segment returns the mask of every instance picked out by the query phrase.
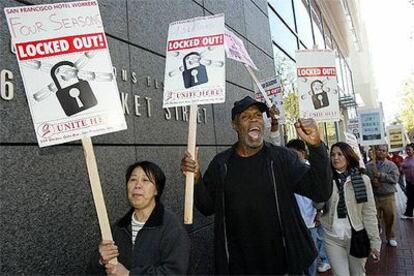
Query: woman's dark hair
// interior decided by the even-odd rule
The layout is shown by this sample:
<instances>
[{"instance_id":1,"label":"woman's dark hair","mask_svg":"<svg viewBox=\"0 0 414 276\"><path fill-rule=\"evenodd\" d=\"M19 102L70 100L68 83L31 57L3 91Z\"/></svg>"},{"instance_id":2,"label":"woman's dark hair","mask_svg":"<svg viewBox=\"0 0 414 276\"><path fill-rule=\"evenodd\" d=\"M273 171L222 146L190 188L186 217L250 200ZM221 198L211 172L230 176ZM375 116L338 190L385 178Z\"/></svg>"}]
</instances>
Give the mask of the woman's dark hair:
<instances>
[{"instance_id":1,"label":"woman's dark hair","mask_svg":"<svg viewBox=\"0 0 414 276\"><path fill-rule=\"evenodd\" d=\"M356 168L360 169L359 164L359 158L357 154L355 152L350 145L344 142L337 142L331 146L330 152L332 152L332 151L334 147L338 147L342 152L348 163L348 165L347 169Z\"/></svg>"},{"instance_id":2,"label":"woman's dark hair","mask_svg":"<svg viewBox=\"0 0 414 276\"><path fill-rule=\"evenodd\" d=\"M157 196L156 194L155 199L158 203L159 201L165 186L166 179L165 175L159 166L156 165L156 164L149 161L142 161L134 163L127 168L125 177L126 181L127 184L135 167L136 168L141 167L147 176L150 180L152 182L155 184L157 191Z\"/></svg>"},{"instance_id":3,"label":"woman's dark hair","mask_svg":"<svg viewBox=\"0 0 414 276\"><path fill-rule=\"evenodd\" d=\"M410 143L406 145L406 148L411 147L414 151L414 143Z\"/></svg>"}]
</instances>

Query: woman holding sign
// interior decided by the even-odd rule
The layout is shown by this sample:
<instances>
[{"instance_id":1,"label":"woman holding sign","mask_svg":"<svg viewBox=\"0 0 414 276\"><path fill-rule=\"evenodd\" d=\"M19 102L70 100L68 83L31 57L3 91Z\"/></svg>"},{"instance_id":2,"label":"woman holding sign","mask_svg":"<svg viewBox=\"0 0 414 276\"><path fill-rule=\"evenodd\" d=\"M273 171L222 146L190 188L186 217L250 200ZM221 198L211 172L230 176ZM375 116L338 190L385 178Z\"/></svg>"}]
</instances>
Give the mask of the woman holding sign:
<instances>
[{"instance_id":1,"label":"woman holding sign","mask_svg":"<svg viewBox=\"0 0 414 276\"><path fill-rule=\"evenodd\" d=\"M331 147L331 163L334 174L334 179L333 192L325 207L326 212L322 215L320 221L325 230L325 242L327 254L329 258L334 275L365 275L365 264L368 256L371 256L375 261L379 261L380 256L381 240L379 236L378 225L376 214L375 202L369 177L361 173L359 165L359 158L353 150L351 146L343 142L338 142Z\"/></svg>"},{"instance_id":2,"label":"woman holding sign","mask_svg":"<svg viewBox=\"0 0 414 276\"><path fill-rule=\"evenodd\" d=\"M156 164L146 161L131 164L126 171L126 179L128 199L132 207L126 215L113 225L112 229L114 241L102 241L99 245L99 257L94 260L94 272L106 273L112 275L145 275L158 274L169 275L186 274L189 262L190 245L188 236L181 223L174 214L161 204L160 200L165 184L165 175ZM114 258L118 258L118 264L114 265L109 262Z\"/></svg>"}]
</instances>

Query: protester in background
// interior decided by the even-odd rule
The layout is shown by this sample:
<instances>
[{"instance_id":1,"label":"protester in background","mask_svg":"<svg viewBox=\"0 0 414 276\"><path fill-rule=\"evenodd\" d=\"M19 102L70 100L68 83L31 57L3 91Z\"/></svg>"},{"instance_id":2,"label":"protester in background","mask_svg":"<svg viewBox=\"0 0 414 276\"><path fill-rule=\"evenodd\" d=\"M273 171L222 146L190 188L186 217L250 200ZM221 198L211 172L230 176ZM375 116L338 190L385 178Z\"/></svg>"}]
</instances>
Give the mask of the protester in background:
<instances>
[{"instance_id":1,"label":"protester in background","mask_svg":"<svg viewBox=\"0 0 414 276\"><path fill-rule=\"evenodd\" d=\"M368 151L367 156L368 154L367 162L365 163L367 163L373 160L373 151L371 147L368 149Z\"/></svg>"},{"instance_id":2,"label":"protester in background","mask_svg":"<svg viewBox=\"0 0 414 276\"><path fill-rule=\"evenodd\" d=\"M406 187L407 203L405 212L402 216L403 219L413 219L414 199L414 143L411 143L406 146L406 152L407 156L403 162L401 166L401 170L403 175L404 173L406 183Z\"/></svg>"},{"instance_id":3,"label":"protester in background","mask_svg":"<svg viewBox=\"0 0 414 276\"><path fill-rule=\"evenodd\" d=\"M317 230L315 226L315 220L317 211L313 205L312 200L304 196L299 195L295 193L295 197L301 214L304 222L309 230L315 246L317 245ZM306 159L307 152L305 143L299 139L291 139L286 145L286 147L294 151L298 156L301 161L308 165L310 163ZM314 276L317 272L317 257L310 267L304 271L304 275Z\"/></svg>"},{"instance_id":4,"label":"protester in background","mask_svg":"<svg viewBox=\"0 0 414 276\"><path fill-rule=\"evenodd\" d=\"M156 275L179 275L186 274L189 265L190 245L187 233L175 214L164 207L160 200L165 184L165 176L161 169L155 164L147 161L143 161L130 165L126 172L127 196L132 207L129 212L112 227L112 235L115 242L104 240L100 243L97 255L92 264L92 273L106 273L112 275ZM116 256L119 264L115 265L109 263Z\"/></svg>"},{"instance_id":5,"label":"protester in background","mask_svg":"<svg viewBox=\"0 0 414 276\"><path fill-rule=\"evenodd\" d=\"M232 125L238 136L238 142L231 148L215 156L202 178L198 160L186 152L181 164L182 171L195 173L195 206L206 216L214 214L215 256L216 274L300 274L311 265L316 256L316 250L301 217L293 194L298 193L319 202L329 199L332 187L332 178L326 149L320 138L316 123L311 119L301 120L295 125L299 136L308 144L310 167L301 162L297 155L285 148L263 142L264 124L262 113L268 111L267 106L247 96L234 104L232 111Z\"/></svg>"},{"instance_id":6,"label":"protester in background","mask_svg":"<svg viewBox=\"0 0 414 276\"><path fill-rule=\"evenodd\" d=\"M375 147L376 158L376 162L370 161L366 166L367 172L371 180L375 197L376 205L380 224L379 227L381 227L381 221L384 221L386 238L390 246L395 247L398 245L395 234L396 212L395 197L394 193L397 191L396 184L398 181L400 173L396 165L392 162L386 159L388 152L388 145L379 145Z\"/></svg>"},{"instance_id":7,"label":"protester in background","mask_svg":"<svg viewBox=\"0 0 414 276\"><path fill-rule=\"evenodd\" d=\"M358 145L358 146L360 150L361 154L363 158L363 162L365 165L368 161L368 158L367 153L364 146L363 146L359 144Z\"/></svg>"},{"instance_id":8,"label":"protester in background","mask_svg":"<svg viewBox=\"0 0 414 276\"><path fill-rule=\"evenodd\" d=\"M380 258L380 254L381 242L378 230L375 203L371 185L369 178L361 172L359 165L359 159L357 155L349 145L343 142L339 142L333 145L330 152L331 162L334 178L333 192L325 207L326 212L321 217L321 222L325 230L325 245L332 269L334 275L365 275L365 265L369 253L378 262ZM356 256L351 240L365 233L367 233L365 241L368 244L361 243L361 247L365 245L367 249L370 247L370 251L368 250L366 256Z\"/></svg>"},{"instance_id":9,"label":"protester in background","mask_svg":"<svg viewBox=\"0 0 414 276\"><path fill-rule=\"evenodd\" d=\"M274 104L269 110L271 122L270 137L270 142L275 145L280 146L281 144L281 137L279 129L279 124L278 117L280 113L280 112L276 107Z\"/></svg>"},{"instance_id":10,"label":"protester in background","mask_svg":"<svg viewBox=\"0 0 414 276\"><path fill-rule=\"evenodd\" d=\"M399 185L404 193L406 194L406 188L404 182L404 177L402 173L401 172L401 165L404 160L405 159L401 156L399 151L394 151L396 152L392 152L391 156L387 157L387 159L393 162L398 168L400 172L400 176L398 182Z\"/></svg>"}]
</instances>

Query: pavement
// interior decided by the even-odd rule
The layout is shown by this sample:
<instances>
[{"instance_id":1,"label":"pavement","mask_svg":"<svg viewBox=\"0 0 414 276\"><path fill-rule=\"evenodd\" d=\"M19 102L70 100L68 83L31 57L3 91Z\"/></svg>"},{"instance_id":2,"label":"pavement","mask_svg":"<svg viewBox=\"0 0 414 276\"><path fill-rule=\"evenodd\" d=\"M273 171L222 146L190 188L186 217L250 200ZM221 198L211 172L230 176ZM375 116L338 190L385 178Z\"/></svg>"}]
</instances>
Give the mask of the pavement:
<instances>
[{"instance_id":1,"label":"pavement","mask_svg":"<svg viewBox=\"0 0 414 276\"><path fill-rule=\"evenodd\" d=\"M374 263L372 260L368 260L366 267L366 275L405 275L414 276L414 219L409 220L399 218L404 213L406 204L406 197L398 185L397 186L398 191L396 195L397 217L396 222L397 223L396 228L397 235L396 239L398 243L398 247L392 247L387 245L384 233L386 231L382 231L381 237L383 241L381 251L381 259L378 263ZM332 271L330 270L324 273L317 273L322 276L332 275Z\"/></svg>"}]
</instances>

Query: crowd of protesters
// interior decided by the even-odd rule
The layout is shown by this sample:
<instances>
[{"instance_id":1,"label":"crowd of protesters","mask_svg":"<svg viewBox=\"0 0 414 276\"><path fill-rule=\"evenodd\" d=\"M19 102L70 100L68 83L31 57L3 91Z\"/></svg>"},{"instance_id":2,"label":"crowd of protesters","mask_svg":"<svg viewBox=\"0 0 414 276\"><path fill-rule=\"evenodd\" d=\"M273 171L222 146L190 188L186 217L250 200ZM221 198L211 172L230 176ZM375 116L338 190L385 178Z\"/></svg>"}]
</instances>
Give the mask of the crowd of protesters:
<instances>
[{"instance_id":1,"label":"crowd of protesters","mask_svg":"<svg viewBox=\"0 0 414 276\"><path fill-rule=\"evenodd\" d=\"M237 135L237 142L231 147L215 156L203 175L198 159L198 149L195 157L186 152L181 162L181 169L184 174L188 172L194 173L195 207L206 216L214 215L214 254L216 274L287 274L312 275L332 269L332 275L365 275L365 265L369 257L375 262L380 262L381 241L380 234L383 223L388 246L396 247L395 222L396 218L395 195L397 183L404 187L408 199L404 219L413 218L414 198L414 144L407 145L405 160L396 152L389 158L387 145L376 146L364 168L360 167L359 157L349 145L343 142L334 143L329 150L321 139L316 122L312 119L301 119L295 125L298 138L287 142L286 147L280 146L277 117L277 111L248 96L234 103L231 113L231 124ZM102 241L97 247L96 254L91 261L91 273L106 273L111 275L146 274L187 274L190 252L190 242L187 234L178 218L162 204L160 199L166 180L163 172L156 164L145 161L132 164L126 171L126 189L131 210L112 227L114 241ZM263 112L271 118L271 143L264 141L265 125Z\"/></svg>"}]
</instances>

